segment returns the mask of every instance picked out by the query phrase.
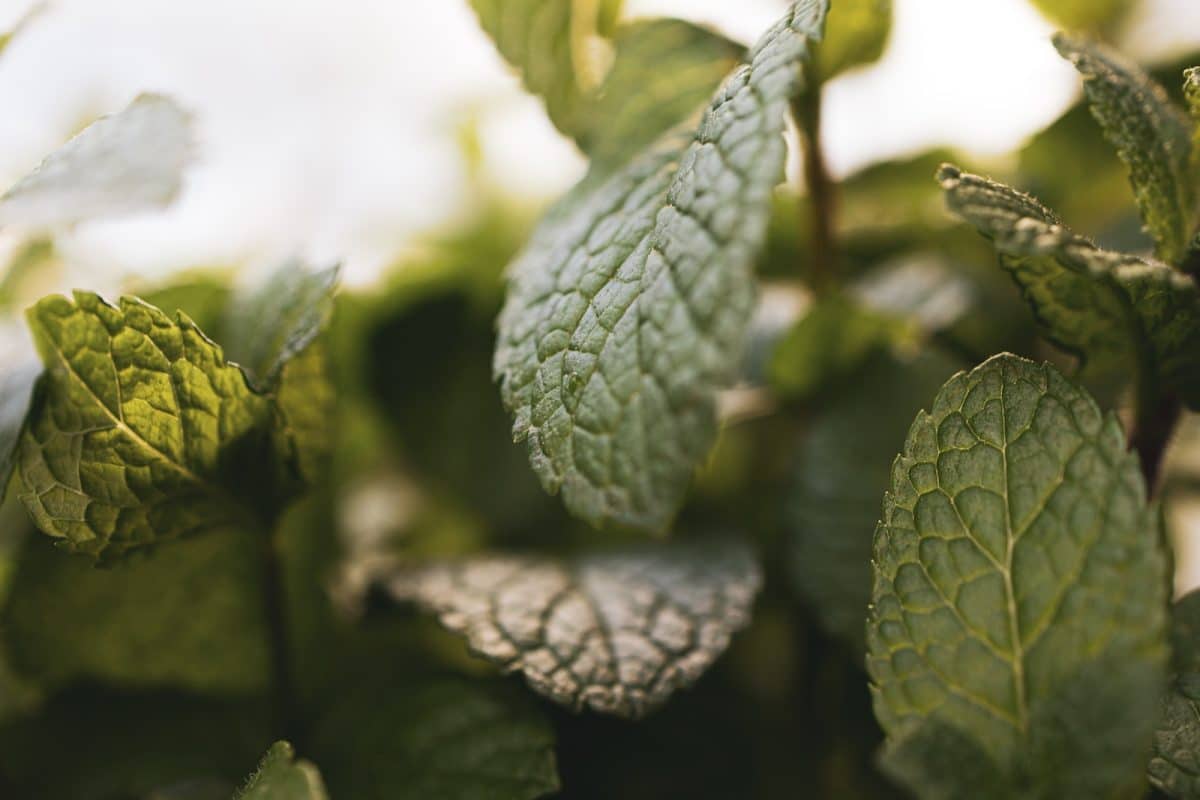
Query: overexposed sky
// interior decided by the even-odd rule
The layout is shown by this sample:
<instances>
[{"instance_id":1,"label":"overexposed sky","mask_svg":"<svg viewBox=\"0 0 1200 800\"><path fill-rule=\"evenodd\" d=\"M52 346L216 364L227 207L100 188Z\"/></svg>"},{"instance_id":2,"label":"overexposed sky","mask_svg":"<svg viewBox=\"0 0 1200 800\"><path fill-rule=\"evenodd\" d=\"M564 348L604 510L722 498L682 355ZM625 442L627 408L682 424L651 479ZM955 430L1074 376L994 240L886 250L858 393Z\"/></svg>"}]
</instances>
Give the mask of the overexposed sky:
<instances>
[{"instance_id":1,"label":"overexposed sky","mask_svg":"<svg viewBox=\"0 0 1200 800\"><path fill-rule=\"evenodd\" d=\"M523 93L476 24L466 0L48 0L0 59L0 190L37 164L43 156L94 116L119 110L141 91L167 92L196 114L200 125L200 155L175 206L163 213L82 225L59 242L75 277L105 283L122 275L217 263L268 263L291 254L345 262L349 283L367 282L418 234L453 221L472 201L454 134L469 114L480 120L487 176L498 185L530 198L549 198L567 188L583 172L582 158L546 122L539 103ZM830 159L840 174L889 156L947 143L985 154L1003 153L1054 118L1077 93L1077 77L1048 44L1049 27L1024 0L896 0L896 25L890 48L878 65L844 76L828 88L825 135ZM783 0L626 0L630 17L669 13L717 25L748 43L781 13ZM1150 12L1138 24L1152 51L1200 46L1200 0L1149 0ZM29 0L0 0L0 28L6 28L34 3Z\"/></svg>"}]
</instances>

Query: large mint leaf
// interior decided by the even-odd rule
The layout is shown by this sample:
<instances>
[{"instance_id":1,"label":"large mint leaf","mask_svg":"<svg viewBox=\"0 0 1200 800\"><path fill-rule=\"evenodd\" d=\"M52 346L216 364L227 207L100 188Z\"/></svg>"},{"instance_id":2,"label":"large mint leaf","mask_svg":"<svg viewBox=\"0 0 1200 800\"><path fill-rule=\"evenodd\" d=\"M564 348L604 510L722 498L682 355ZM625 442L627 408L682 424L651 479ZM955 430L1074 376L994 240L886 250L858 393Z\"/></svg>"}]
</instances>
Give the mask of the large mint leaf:
<instances>
[{"instance_id":1,"label":"large mint leaf","mask_svg":"<svg viewBox=\"0 0 1200 800\"><path fill-rule=\"evenodd\" d=\"M1200 175L1191 160L1191 126L1181 111L1173 105L1162 88L1135 65L1104 46L1060 33L1053 40L1059 52L1073 63L1084 79L1084 87L1093 113L1109 141L1129 170L1130 181L1145 224L1157 243L1156 252L1159 258L1174 265L1180 263L1196 228Z\"/></svg>"},{"instance_id":2,"label":"large mint leaf","mask_svg":"<svg viewBox=\"0 0 1200 800\"><path fill-rule=\"evenodd\" d=\"M553 730L534 704L508 686L490 681L419 677L398 682L393 678L383 683L357 681L339 689L329 711L317 718L311 738L312 757L319 765L333 797L366 800L534 800L559 790Z\"/></svg>"},{"instance_id":3,"label":"large mint leaf","mask_svg":"<svg viewBox=\"0 0 1200 800\"><path fill-rule=\"evenodd\" d=\"M42 402L35 408L19 448L19 467L24 489L21 498L41 529L70 550L107 557L166 539L246 521L245 507L254 507L258 498L253 476L260 472L265 430L271 415L270 400L253 392L240 369L225 361L221 350L182 315L176 322L140 300L125 298L114 308L93 293L75 292L74 302L58 295L46 298L29 310L28 319L46 369Z\"/></svg>"},{"instance_id":4,"label":"large mint leaf","mask_svg":"<svg viewBox=\"0 0 1200 800\"><path fill-rule=\"evenodd\" d=\"M514 416L514 438L527 444L532 464L548 492L561 491L568 510L594 523L610 520L649 530L665 529L680 504L694 468L715 438L714 394L736 370L754 297L752 262L764 239L772 188L781 180L785 149L782 131L790 97L803 86L801 67L820 31L826 6L823 0L803 0L766 34L744 65L719 90L690 142L683 150L663 145L638 158L593 189L586 182L551 211L513 265L509 295L501 316L494 366L506 407Z\"/></svg>"},{"instance_id":5,"label":"large mint leaf","mask_svg":"<svg viewBox=\"0 0 1200 800\"><path fill-rule=\"evenodd\" d=\"M175 687L199 691L250 692L266 688L268 671L267 632L261 609L257 539L237 529L160 544L147 552L116 561L110 568L96 569L90 558L65 554L50 546L44 537L31 537L22 546L0 621L7 658L22 677L50 689L81 680L124 685Z\"/></svg>"},{"instance_id":6,"label":"large mint leaf","mask_svg":"<svg viewBox=\"0 0 1200 800\"><path fill-rule=\"evenodd\" d=\"M611 169L649 145L665 131L700 111L726 76L743 58L746 49L717 33L678 19L652 19L634 22L618 28L615 38L615 55L612 67L597 92L586 130L581 136L583 147L600 169Z\"/></svg>"},{"instance_id":7,"label":"large mint leaf","mask_svg":"<svg viewBox=\"0 0 1200 800\"><path fill-rule=\"evenodd\" d=\"M296 760L294 749L287 741L278 741L272 745L261 761L256 771L236 795L234 800L329 800L319 772L309 761Z\"/></svg>"},{"instance_id":8,"label":"large mint leaf","mask_svg":"<svg viewBox=\"0 0 1200 800\"><path fill-rule=\"evenodd\" d=\"M692 684L725 649L733 633L749 623L750 609L761 582L760 570L748 551L740 545L710 543L662 547L564 560L531 556L483 556L458 562L438 563L403 570L388 581L388 589L396 599L414 600L435 613L444 626L466 637L472 651L510 671L521 671L532 689L575 710L586 707L602 712L637 718L663 703L675 690Z\"/></svg>"},{"instance_id":9,"label":"large mint leaf","mask_svg":"<svg viewBox=\"0 0 1200 800\"><path fill-rule=\"evenodd\" d=\"M1194 591L1176 602L1172 610L1172 626L1173 662L1176 673L1163 699L1162 715L1155 733L1153 751L1148 767L1148 775L1153 785L1170 796L1184 800L1200 799L1200 591Z\"/></svg>"},{"instance_id":10,"label":"large mint leaf","mask_svg":"<svg viewBox=\"0 0 1200 800\"><path fill-rule=\"evenodd\" d=\"M892 470L892 484L875 537L873 602L867 619L868 663L877 716L893 745L923 725L950 726L986 755L1025 797L1114 796L1140 781L1156 715L1155 702L1166 660L1166 572L1153 510L1148 507L1136 457L1127 452L1117 419L1103 416L1093 400L1050 367L1003 354L951 379L938 394L930 412L918 414ZM974 773L964 768L950 777L961 797Z\"/></svg>"},{"instance_id":11,"label":"large mint leaf","mask_svg":"<svg viewBox=\"0 0 1200 800\"><path fill-rule=\"evenodd\" d=\"M1138 367L1158 376L1192 408L1200 408L1200 302L1195 281L1158 262L1102 250L1062 225L1056 216L1033 198L986 179L944 165L939 174L949 208L992 240L1001 257L1001 262L1022 289L1048 338L1068 351L1132 373Z\"/></svg>"},{"instance_id":12,"label":"large mint leaf","mask_svg":"<svg viewBox=\"0 0 1200 800\"><path fill-rule=\"evenodd\" d=\"M40 166L0 197L0 226L16 224L35 227L52 227L90 219L127 214L166 206L174 200L181 186L183 170L190 160L194 146L192 117L167 96L144 93L119 113L100 118L45 159Z\"/></svg>"}]
</instances>

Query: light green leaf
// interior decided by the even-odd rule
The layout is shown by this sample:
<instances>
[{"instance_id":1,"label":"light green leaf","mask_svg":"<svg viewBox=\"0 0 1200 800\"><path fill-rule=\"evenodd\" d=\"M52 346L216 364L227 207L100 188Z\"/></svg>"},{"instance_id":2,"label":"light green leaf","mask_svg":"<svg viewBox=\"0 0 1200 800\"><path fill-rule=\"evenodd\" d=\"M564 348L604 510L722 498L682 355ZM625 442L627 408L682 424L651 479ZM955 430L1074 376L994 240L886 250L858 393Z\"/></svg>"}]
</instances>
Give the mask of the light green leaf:
<instances>
[{"instance_id":1,"label":"light green leaf","mask_svg":"<svg viewBox=\"0 0 1200 800\"><path fill-rule=\"evenodd\" d=\"M790 567L798 589L812 604L823 627L855 646L860 654L865 651L863 616L870 601L872 537L878 517L877 501L889 485L891 460L914 415L958 367L959 363L931 349L908 361L882 352L871 359L839 395L810 419L797 453L793 484L787 498L786 519L791 536Z\"/></svg>"},{"instance_id":2,"label":"light green leaf","mask_svg":"<svg viewBox=\"0 0 1200 800\"><path fill-rule=\"evenodd\" d=\"M1191 160L1191 127L1186 117L1171 102L1161 87L1135 65L1102 45L1059 33L1053 41L1061 54L1073 63L1084 79L1084 87L1093 113L1109 141L1129 170L1130 181L1145 224L1157 243L1156 254L1164 261L1177 265L1182 259L1197 224L1197 187L1200 177Z\"/></svg>"},{"instance_id":3,"label":"light green leaf","mask_svg":"<svg viewBox=\"0 0 1200 800\"><path fill-rule=\"evenodd\" d=\"M236 795L235 800L328 800L328 795L318 769L308 761L296 760L294 749L287 741L278 741L272 745L247 783Z\"/></svg>"},{"instance_id":4,"label":"light green leaf","mask_svg":"<svg viewBox=\"0 0 1200 800\"><path fill-rule=\"evenodd\" d=\"M1112 33L1140 3L1139 0L1032 0L1033 5L1054 23L1066 29L1091 31L1101 33Z\"/></svg>"},{"instance_id":5,"label":"light green leaf","mask_svg":"<svg viewBox=\"0 0 1200 800\"><path fill-rule=\"evenodd\" d=\"M19 181L0 198L0 226L19 224L34 227L54 227L84 220L128 214L169 205L180 191L183 170L191 159L194 147L191 115L169 98L158 94L142 94L121 112L97 120L45 159L37 169Z\"/></svg>"},{"instance_id":6,"label":"light green leaf","mask_svg":"<svg viewBox=\"0 0 1200 800\"><path fill-rule=\"evenodd\" d=\"M1152 697L1159 691L1166 660L1166 571L1154 511L1148 507L1136 457L1125 450L1124 436L1114 416L1104 417L1093 400L1050 367L1005 354L952 378L938 394L929 413L919 413L892 468L892 484L875 537L873 602L867 618L868 663L877 718L893 742L923 724L951 726L986 754L1028 797L1115 796L1140 780L1156 714ZM965 768L951 779L961 792L974 773Z\"/></svg>"},{"instance_id":7,"label":"light green leaf","mask_svg":"<svg viewBox=\"0 0 1200 800\"><path fill-rule=\"evenodd\" d=\"M284 365L275 394L276 421L273 433L277 450L285 463L291 465L296 475L308 485L315 485L325 475L334 444L333 423L335 401L334 388L329 375L327 348L322 341L314 341Z\"/></svg>"},{"instance_id":8,"label":"light green leaf","mask_svg":"<svg viewBox=\"0 0 1200 800\"><path fill-rule=\"evenodd\" d=\"M250 692L265 689L268 671L267 634L262 616L258 570L258 539L237 529L162 544L98 570L88 557L68 555L50 547L43 537L32 537L23 545L3 612L1 628L9 661L19 674L49 689L83 679L122 685L177 687L199 691Z\"/></svg>"},{"instance_id":9,"label":"light green leaf","mask_svg":"<svg viewBox=\"0 0 1200 800\"><path fill-rule=\"evenodd\" d=\"M828 80L849 69L876 61L882 55L890 33L892 22L892 0L838 0L831 4L826 30L826 35L820 46L817 61L817 71L823 80Z\"/></svg>"},{"instance_id":10,"label":"light green leaf","mask_svg":"<svg viewBox=\"0 0 1200 800\"><path fill-rule=\"evenodd\" d=\"M801 0L756 46L747 64L732 75L707 109L692 141L681 150L664 146L651 150L593 188L586 182L549 213L513 265L508 299L501 314L494 366L506 407L514 416L514 439L525 442L534 468L548 492L561 492L569 511L593 523L616 521L646 530L664 530L680 504L695 466L711 446L716 432L714 394L731 379L738 365L754 298L753 261L763 242L773 186L781 180L785 149L782 131L790 97L804 86L801 67L820 31L826 6L824 0Z\"/></svg>"},{"instance_id":11,"label":"light green leaf","mask_svg":"<svg viewBox=\"0 0 1200 800\"><path fill-rule=\"evenodd\" d=\"M30 353L30 358L17 358L16 363L8 364L6 358L0 377L0 503L4 500L11 475L16 464L17 447L33 398L35 385L42 371L40 365Z\"/></svg>"},{"instance_id":12,"label":"light green leaf","mask_svg":"<svg viewBox=\"0 0 1200 800\"><path fill-rule=\"evenodd\" d=\"M1024 292L1048 338L1070 352L1131 374L1141 367L1160 377L1192 408L1200 408L1200 304L1195 281L1163 264L1103 250L1063 226L1054 214L1028 195L946 165L939 174L949 208L993 241L1004 266Z\"/></svg>"},{"instance_id":13,"label":"light green leaf","mask_svg":"<svg viewBox=\"0 0 1200 800\"><path fill-rule=\"evenodd\" d=\"M1200 591L1194 591L1176 602L1172 610L1172 626L1173 662L1176 674L1162 700L1162 714L1155 733L1152 755L1148 767L1148 775L1153 785L1170 796L1182 800L1195 800L1200 797Z\"/></svg>"},{"instance_id":14,"label":"light green leaf","mask_svg":"<svg viewBox=\"0 0 1200 800\"><path fill-rule=\"evenodd\" d=\"M328 713L316 721L310 747L334 797L371 800L533 800L559 790L552 729L533 704L507 686L492 681L420 678L399 684L393 680L381 685L359 682L340 690Z\"/></svg>"},{"instance_id":15,"label":"light green leaf","mask_svg":"<svg viewBox=\"0 0 1200 800\"><path fill-rule=\"evenodd\" d=\"M577 711L582 708L636 718L661 705L675 690L692 684L726 648L733 633L749 623L751 606L761 584L760 570L744 545L714 542L649 548L563 560L531 556L487 556L402 569L386 582L393 598L414 601L435 613L446 628L465 636L473 653L499 664L506 672L520 671L534 690Z\"/></svg>"},{"instance_id":16,"label":"light green leaf","mask_svg":"<svg viewBox=\"0 0 1200 800\"><path fill-rule=\"evenodd\" d=\"M73 302L61 296L47 297L28 311L28 319L45 368L43 399L34 410L19 447L19 467L24 489L21 498L40 528L70 550L108 558L138 547L200 531L246 522L247 510L269 499L259 478L271 414L270 400L253 392L239 368L226 362L220 349L183 316L174 322L159 310L134 298L123 298L118 307L109 306L96 294L76 291Z\"/></svg>"},{"instance_id":17,"label":"light green leaf","mask_svg":"<svg viewBox=\"0 0 1200 800\"><path fill-rule=\"evenodd\" d=\"M260 285L249 291L235 292L220 335L228 359L244 367L255 386L263 390L275 388L285 364L309 347L325 327L332 309L332 293L337 280L338 266L313 272L301 261L293 259L283 263Z\"/></svg>"},{"instance_id":18,"label":"light green leaf","mask_svg":"<svg viewBox=\"0 0 1200 800\"><path fill-rule=\"evenodd\" d=\"M651 144L664 132L700 111L726 76L743 58L746 48L714 32L679 19L652 19L628 24L617 30L613 66L598 91L590 113L590 124L581 139L583 148L600 169L612 169Z\"/></svg>"}]
</instances>

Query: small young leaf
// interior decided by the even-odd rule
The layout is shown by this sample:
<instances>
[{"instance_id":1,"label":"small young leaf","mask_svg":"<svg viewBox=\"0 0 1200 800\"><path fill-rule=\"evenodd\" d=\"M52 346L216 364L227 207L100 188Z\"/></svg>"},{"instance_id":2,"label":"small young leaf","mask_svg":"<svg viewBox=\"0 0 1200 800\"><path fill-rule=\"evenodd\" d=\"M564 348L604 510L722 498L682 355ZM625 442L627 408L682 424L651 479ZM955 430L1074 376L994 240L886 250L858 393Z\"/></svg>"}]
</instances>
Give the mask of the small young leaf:
<instances>
[{"instance_id":1,"label":"small young leaf","mask_svg":"<svg viewBox=\"0 0 1200 800\"><path fill-rule=\"evenodd\" d=\"M272 745L261 761L256 771L237 794L234 800L329 800L321 775L314 765L304 760L296 760L294 749L287 741L278 741Z\"/></svg>"},{"instance_id":2,"label":"small young leaf","mask_svg":"<svg viewBox=\"0 0 1200 800\"><path fill-rule=\"evenodd\" d=\"M1136 66L1102 45L1058 33L1053 41L1061 54L1072 62L1084 78L1084 87L1093 113L1109 141L1129 170L1130 181L1145 224L1157 243L1156 253L1160 259L1172 264L1180 263L1196 228L1199 175L1191 160L1191 127L1186 117L1171 102L1162 88Z\"/></svg>"},{"instance_id":3,"label":"small young leaf","mask_svg":"<svg viewBox=\"0 0 1200 800\"><path fill-rule=\"evenodd\" d=\"M268 671L267 633L261 610L256 538L236 529L166 543L98 570L88 557L68 555L51 547L43 537L30 537L20 550L0 624L7 657L18 674L49 690L82 679L133 686L170 687L206 692L254 692L266 688Z\"/></svg>"},{"instance_id":4,"label":"small young leaf","mask_svg":"<svg viewBox=\"0 0 1200 800\"><path fill-rule=\"evenodd\" d=\"M892 0L838 0L831 4L824 39L819 48L816 69L822 80L828 80L849 69L876 61L882 54L890 33L892 22Z\"/></svg>"},{"instance_id":5,"label":"small young leaf","mask_svg":"<svg viewBox=\"0 0 1200 800\"><path fill-rule=\"evenodd\" d=\"M329 711L316 722L311 740L312 757L319 763L333 797L370 800L534 800L559 790L552 728L528 698L497 682L423 677L416 680L356 683L340 690Z\"/></svg>"},{"instance_id":6,"label":"small young leaf","mask_svg":"<svg viewBox=\"0 0 1200 800\"><path fill-rule=\"evenodd\" d=\"M473 653L499 664L506 671L521 671L532 688L562 705L637 718L662 704L676 689L691 685L725 649L732 634L748 624L751 606L761 583L760 570L746 548L728 542L656 548L562 560L529 556L484 556L460 562L439 563L403 570L388 581L388 589L398 600L413 600L434 612L444 626L465 636Z\"/></svg>"},{"instance_id":7,"label":"small young leaf","mask_svg":"<svg viewBox=\"0 0 1200 800\"><path fill-rule=\"evenodd\" d=\"M875 537L873 602L868 615L868 665L878 720L894 742L923 724L950 726L978 747L1027 797L1112 796L1140 778L1156 714L1153 699L1166 664L1165 561L1159 549L1156 514L1147 505L1142 477L1114 416L1104 417L1093 400L1052 368L1005 354L952 378L937 395L930 412L918 414L892 470L892 484ZM964 797L976 773L964 765L948 779Z\"/></svg>"},{"instance_id":8,"label":"small young leaf","mask_svg":"<svg viewBox=\"0 0 1200 800\"><path fill-rule=\"evenodd\" d=\"M19 447L19 466L24 489L21 498L40 528L70 550L108 558L143 545L246 521L246 510L261 500L251 476L261 470L260 456L271 414L270 400L253 392L239 368L226 362L220 349L182 315L175 323L159 310L134 298L125 298L114 308L93 293L75 292L74 302L58 295L45 298L28 311L28 320L45 367L44 396L33 412Z\"/></svg>"},{"instance_id":9,"label":"small young leaf","mask_svg":"<svg viewBox=\"0 0 1200 800\"><path fill-rule=\"evenodd\" d=\"M1053 213L1032 198L1007 187L945 165L939 174L949 208L993 241L1003 265L1022 288L1048 338L1070 352L1132 372L1136 367L1153 371L1175 391L1190 408L1200 408L1200 300L1194 280L1161 263L1105 251L1064 227Z\"/></svg>"},{"instance_id":10,"label":"small young leaf","mask_svg":"<svg viewBox=\"0 0 1200 800\"><path fill-rule=\"evenodd\" d=\"M1193 591L1175 603L1172 612L1173 665L1176 673L1164 697L1162 714L1155 732L1153 749L1148 768L1148 775L1153 785L1170 796L1182 800L1197 800L1200 796L1200 591Z\"/></svg>"},{"instance_id":11,"label":"small young leaf","mask_svg":"<svg viewBox=\"0 0 1200 800\"><path fill-rule=\"evenodd\" d=\"M715 438L714 395L732 377L743 351L744 334L753 306L752 262L764 238L772 187L781 180L785 148L782 132L789 98L803 86L802 67L820 30L827 4L822 0L802 0L762 38L749 59L719 90L688 147L659 146L594 187L585 182L549 213L513 266L509 295L501 316L494 366L506 407L514 416L514 439L526 442L531 461L547 492L561 492L569 511L595 524L609 520L656 532L665 528L678 508L694 468Z\"/></svg>"},{"instance_id":12,"label":"small young leaf","mask_svg":"<svg viewBox=\"0 0 1200 800\"><path fill-rule=\"evenodd\" d=\"M37 227L51 227L96 218L122 215L170 205L180 190L183 170L191 158L193 147L192 117L167 96L143 93L120 113L100 118L44 160L40 166L0 197L0 226L16 224Z\"/></svg>"}]
</instances>

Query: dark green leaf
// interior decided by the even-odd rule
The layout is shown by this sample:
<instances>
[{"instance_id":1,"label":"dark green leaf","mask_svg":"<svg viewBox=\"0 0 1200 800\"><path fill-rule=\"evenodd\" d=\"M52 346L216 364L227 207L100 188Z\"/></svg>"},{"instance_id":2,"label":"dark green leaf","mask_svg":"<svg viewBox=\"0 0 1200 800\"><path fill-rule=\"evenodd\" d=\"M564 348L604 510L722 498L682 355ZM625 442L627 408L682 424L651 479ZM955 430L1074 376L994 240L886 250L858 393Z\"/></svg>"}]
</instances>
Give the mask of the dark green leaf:
<instances>
[{"instance_id":1,"label":"dark green leaf","mask_svg":"<svg viewBox=\"0 0 1200 800\"><path fill-rule=\"evenodd\" d=\"M1060 34L1054 38L1055 47L1081 72L1091 109L1108 139L1128 168L1131 182L1144 222L1157 243L1156 254L1164 261L1177 265L1182 259L1197 224L1197 186L1200 182L1200 175L1191 159L1191 127L1186 117L1171 102L1162 88L1135 65L1102 45Z\"/></svg>"},{"instance_id":2,"label":"dark green leaf","mask_svg":"<svg viewBox=\"0 0 1200 800\"><path fill-rule=\"evenodd\" d=\"M816 70L822 79L827 80L849 69L876 61L882 54L891 30L892 20L892 0L838 0L831 5L826 28L826 35L819 48Z\"/></svg>"},{"instance_id":3,"label":"dark green leaf","mask_svg":"<svg viewBox=\"0 0 1200 800\"><path fill-rule=\"evenodd\" d=\"M307 761L295 759L295 753L291 744L285 741L278 741L272 745L247 783L236 795L235 800L329 800L318 769Z\"/></svg>"},{"instance_id":4,"label":"dark green leaf","mask_svg":"<svg viewBox=\"0 0 1200 800\"><path fill-rule=\"evenodd\" d=\"M399 600L413 600L435 613L444 626L466 637L473 653L500 664L505 671L520 671L534 690L577 711L582 708L636 718L662 704L677 689L692 684L725 649L733 633L748 624L752 603L762 581L759 568L745 547L731 543L681 544L565 560L542 557L488 556L403 569L387 581L388 591Z\"/></svg>"},{"instance_id":5,"label":"dark green leaf","mask_svg":"<svg viewBox=\"0 0 1200 800\"><path fill-rule=\"evenodd\" d=\"M640 157L594 188L586 182L551 211L513 266L509 296L501 317L494 365L506 407L515 416L514 438L527 444L531 462L548 492L561 492L569 511L591 522L616 521L646 530L664 530L679 507L694 468L715 439L714 392L732 379L741 356L754 293L752 261L763 240L772 188L781 180L785 146L781 135L790 97L804 86L801 68L820 30L825 10L824 0L802 0L758 43L748 65L735 72L707 109L693 141L683 149L660 147Z\"/></svg>"},{"instance_id":6,"label":"dark green leaf","mask_svg":"<svg viewBox=\"0 0 1200 800\"><path fill-rule=\"evenodd\" d=\"M1162 714L1155 733L1153 750L1147 772L1152 784L1172 797L1182 800L1195 800L1200 797L1200 591L1193 591L1175 603L1172 612L1172 642L1174 650L1173 661L1176 673L1162 701Z\"/></svg>"},{"instance_id":7,"label":"dark green leaf","mask_svg":"<svg viewBox=\"0 0 1200 800\"><path fill-rule=\"evenodd\" d=\"M874 589L867 630L868 660L877 717L894 742L922 724L951 726L981 750L1027 797L1116 796L1139 782L1157 711L1151 698L1159 691L1166 660L1166 577L1155 512L1147 506L1143 479L1114 416L1104 417L1092 399L1050 367L1003 354L951 379L939 392L929 413L919 413L896 462L874 545ZM972 788L978 772L966 765L945 779L961 797Z\"/></svg>"}]
</instances>

